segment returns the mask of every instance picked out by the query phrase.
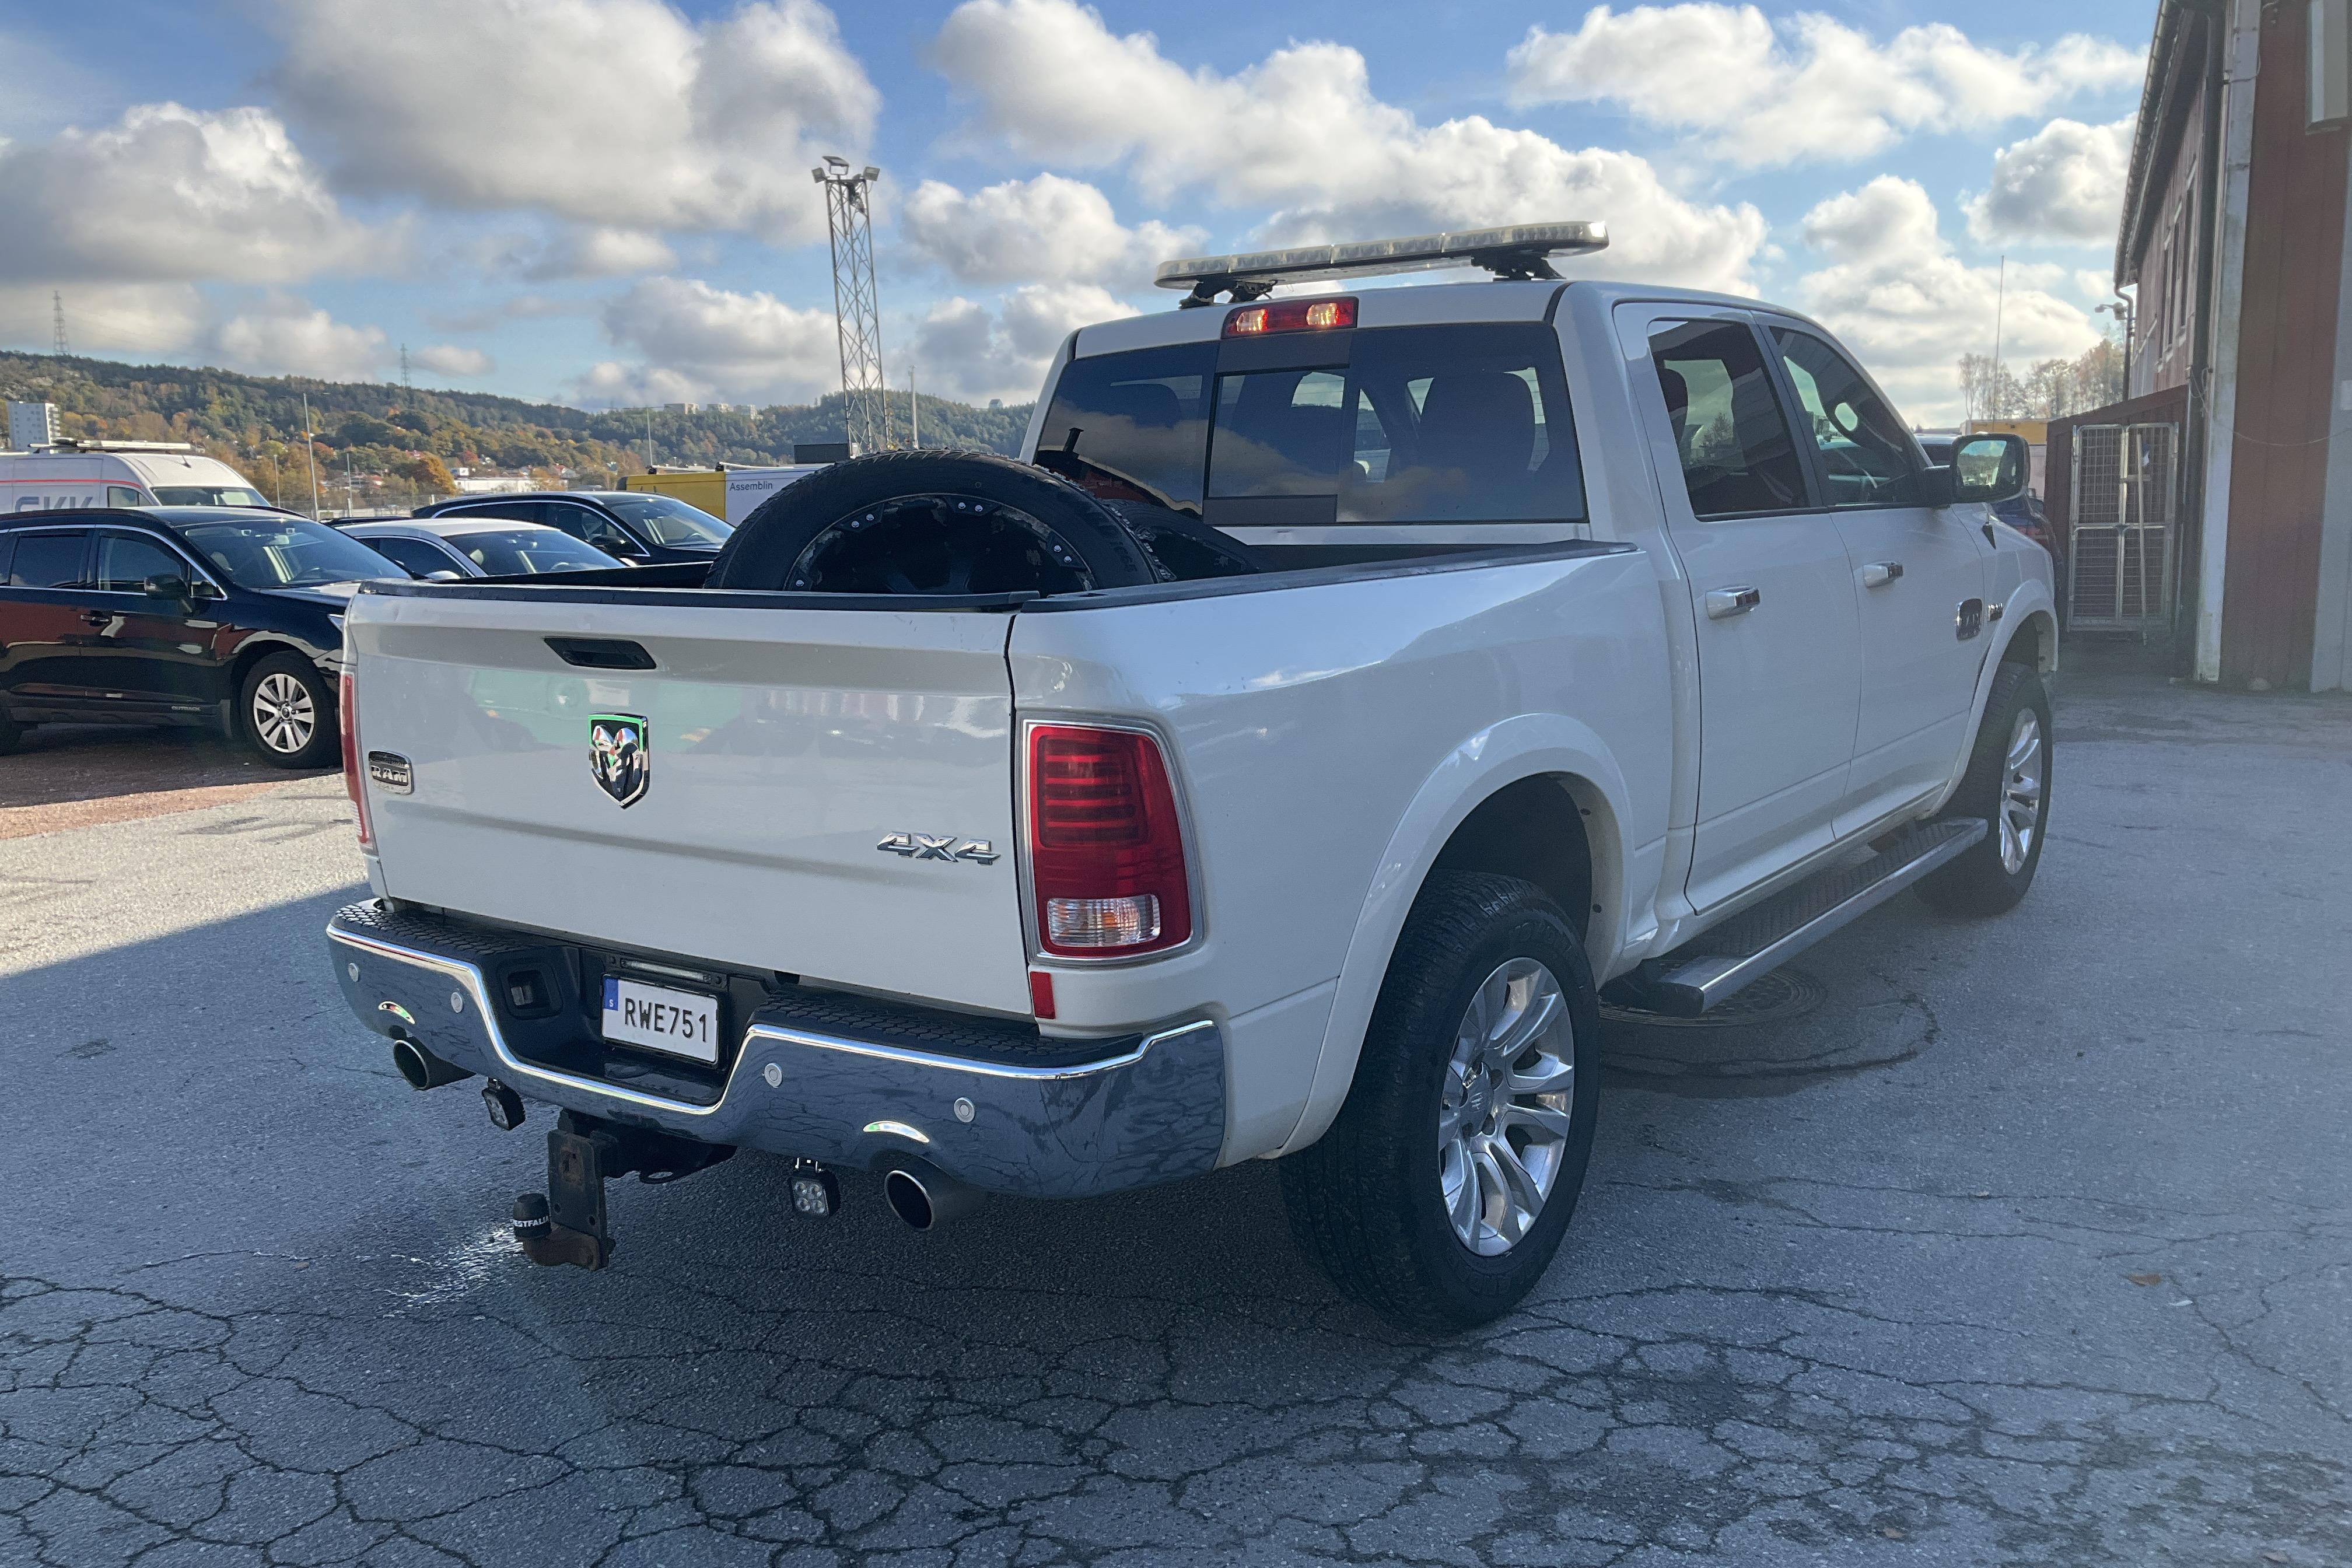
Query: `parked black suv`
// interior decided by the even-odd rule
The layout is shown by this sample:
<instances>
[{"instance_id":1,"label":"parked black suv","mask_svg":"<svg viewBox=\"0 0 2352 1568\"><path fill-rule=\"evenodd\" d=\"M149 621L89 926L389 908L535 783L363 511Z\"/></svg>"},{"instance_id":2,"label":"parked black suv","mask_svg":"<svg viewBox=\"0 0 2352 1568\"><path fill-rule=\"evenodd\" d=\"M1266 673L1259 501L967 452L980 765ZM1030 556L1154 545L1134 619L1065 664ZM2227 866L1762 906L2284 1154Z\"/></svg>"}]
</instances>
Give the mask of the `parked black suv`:
<instances>
[{"instance_id":1,"label":"parked black suv","mask_svg":"<svg viewBox=\"0 0 2352 1568\"><path fill-rule=\"evenodd\" d=\"M289 513L247 508L162 507L48 510L0 517L0 752L12 749L24 727L46 721L203 725L247 738L266 761L286 767L324 766L339 752L336 709L342 610L356 580L406 575L397 565L329 527Z\"/></svg>"},{"instance_id":2,"label":"parked black suv","mask_svg":"<svg viewBox=\"0 0 2352 1568\"><path fill-rule=\"evenodd\" d=\"M709 563L731 531L725 521L675 498L650 492L619 491L555 491L458 497L416 509L417 517L506 519L550 525L630 564Z\"/></svg>"}]
</instances>

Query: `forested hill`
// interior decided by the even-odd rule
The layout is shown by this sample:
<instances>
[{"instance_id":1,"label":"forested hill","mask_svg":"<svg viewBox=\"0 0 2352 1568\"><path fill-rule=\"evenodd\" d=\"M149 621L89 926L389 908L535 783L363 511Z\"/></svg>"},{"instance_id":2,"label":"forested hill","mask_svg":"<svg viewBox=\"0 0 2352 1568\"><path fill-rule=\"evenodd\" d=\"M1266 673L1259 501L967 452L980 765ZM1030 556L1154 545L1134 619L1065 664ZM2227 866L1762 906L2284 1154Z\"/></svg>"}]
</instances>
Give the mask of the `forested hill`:
<instances>
[{"instance_id":1,"label":"forested hill","mask_svg":"<svg viewBox=\"0 0 2352 1568\"><path fill-rule=\"evenodd\" d=\"M645 469L648 416L643 409L597 412L477 393L242 374L235 372L0 352L0 397L56 404L66 436L195 442L243 468L273 466L300 447L303 395L308 394L320 459L342 469L346 455L360 471L395 469L426 453L447 468L572 468L586 479ZM774 405L750 412L651 413L654 461L663 465L789 462L793 443L843 439L842 397L836 393L810 406ZM1031 405L982 408L924 395L920 408L924 444L1014 451L1025 428ZM908 407L904 393L893 395L893 410L902 440Z\"/></svg>"}]
</instances>

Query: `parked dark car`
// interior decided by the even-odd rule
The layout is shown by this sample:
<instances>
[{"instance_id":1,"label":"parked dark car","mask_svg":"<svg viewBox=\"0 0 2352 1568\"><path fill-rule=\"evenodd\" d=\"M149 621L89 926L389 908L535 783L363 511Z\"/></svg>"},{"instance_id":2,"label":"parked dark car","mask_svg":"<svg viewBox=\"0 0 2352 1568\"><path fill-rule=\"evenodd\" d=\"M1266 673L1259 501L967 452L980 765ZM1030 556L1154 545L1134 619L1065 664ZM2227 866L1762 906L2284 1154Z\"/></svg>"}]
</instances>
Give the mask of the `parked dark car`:
<instances>
[{"instance_id":1,"label":"parked dark car","mask_svg":"<svg viewBox=\"0 0 2352 1568\"><path fill-rule=\"evenodd\" d=\"M646 491L556 491L459 497L417 508L417 518L467 518L503 519L550 525L630 564L709 563L732 531L726 521L672 497Z\"/></svg>"},{"instance_id":2,"label":"parked dark car","mask_svg":"<svg viewBox=\"0 0 2352 1568\"><path fill-rule=\"evenodd\" d=\"M1998 519L2042 545L2052 557L2053 568L2053 591L2063 625L2067 601L2067 563L2065 552L2039 496L2030 489L1992 508ZM1952 462L1956 438L1949 436L1922 436L1919 442L1930 463L1948 465Z\"/></svg>"},{"instance_id":3,"label":"parked dark car","mask_svg":"<svg viewBox=\"0 0 2352 1568\"><path fill-rule=\"evenodd\" d=\"M335 525L348 536L361 541L416 577L446 580L488 576L524 576L557 572L619 569L627 563L572 536L547 526L505 519L459 515L357 521Z\"/></svg>"},{"instance_id":4,"label":"parked dark car","mask_svg":"<svg viewBox=\"0 0 2352 1568\"><path fill-rule=\"evenodd\" d=\"M212 727L248 741L265 761L286 767L323 766L338 754L337 708L342 610L358 580L408 576L404 570L337 531L298 515L251 508L155 507L47 510L0 518L0 752L12 748L25 727L44 722L113 722Z\"/></svg>"}]
</instances>

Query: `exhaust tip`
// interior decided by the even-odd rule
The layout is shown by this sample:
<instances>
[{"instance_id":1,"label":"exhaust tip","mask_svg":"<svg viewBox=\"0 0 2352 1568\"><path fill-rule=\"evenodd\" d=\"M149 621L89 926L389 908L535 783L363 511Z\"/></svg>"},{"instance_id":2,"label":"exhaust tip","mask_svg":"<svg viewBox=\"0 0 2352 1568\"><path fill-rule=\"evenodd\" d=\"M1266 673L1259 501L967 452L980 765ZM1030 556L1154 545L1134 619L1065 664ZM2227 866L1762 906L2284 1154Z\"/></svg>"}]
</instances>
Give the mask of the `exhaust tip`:
<instances>
[{"instance_id":1,"label":"exhaust tip","mask_svg":"<svg viewBox=\"0 0 2352 1568\"><path fill-rule=\"evenodd\" d=\"M885 1203L900 1220L917 1231L926 1232L976 1210L984 1194L924 1163L908 1161L887 1169L883 1179Z\"/></svg>"},{"instance_id":2,"label":"exhaust tip","mask_svg":"<svg viewBox=\"0 0 2352 1568\"><path fill-rule=\"evenodd\" d=\"M470 1071L439 1058L412 1039L400 1037L394 1039L391 1054L395 1069L413 1089L425 1090L473 1077Z\"/></svg>"},{"instance_id":3,"label":"exhaust tip","mask_svg":"<svg viewBox=\"0 0 2352 1568\"><path fill-rule=\"evenodd\" d=\"M432 1087L431 1065L426 1054L410 1040L395 1040L392 1047L392 1058L396 1069L413 1089L423 1090Z\"/></svg>"},{"instance_id":4,"label":"exhaust tip","mask_svg":"<svg viewBox=\"0 0 2352 1568\"><path fill-rule=\"evenodd\" d=\"M917 1231L929 1231L938 1223L938 1213L929 1193L920 1179L904 1169L891 1169L884 1177L885 1198L892 1212L903 1222Z\"/></svg>"}]
</instances>

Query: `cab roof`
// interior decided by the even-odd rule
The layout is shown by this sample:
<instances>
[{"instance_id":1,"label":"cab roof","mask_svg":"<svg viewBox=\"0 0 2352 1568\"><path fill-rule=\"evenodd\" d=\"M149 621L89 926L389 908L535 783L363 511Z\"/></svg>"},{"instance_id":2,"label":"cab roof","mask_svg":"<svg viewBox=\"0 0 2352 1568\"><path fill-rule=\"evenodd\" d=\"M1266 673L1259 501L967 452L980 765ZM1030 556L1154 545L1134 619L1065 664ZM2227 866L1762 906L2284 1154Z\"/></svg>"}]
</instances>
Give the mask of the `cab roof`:
<instances>
[{"instance_id":1,"label":"cab roof","mask_svg":"<svg viewBox=\"0 0 2352 1568\"><path fill-rule=\"evenodd\" d=\"M1323 288L1316 295L1345 296L1358 300L1357 328L1550 320L1569 290L1606 309L1622 300L1684 302L1713 308L1782 309L1753 298L1633 282L1576 279L1566 280L1471 280L1434 284ZM1250 308L1245 304L1173 309L1087 326L1074 334L1071 357L1217 340L1232 310Z\"/></svg>"}]
</instances>

